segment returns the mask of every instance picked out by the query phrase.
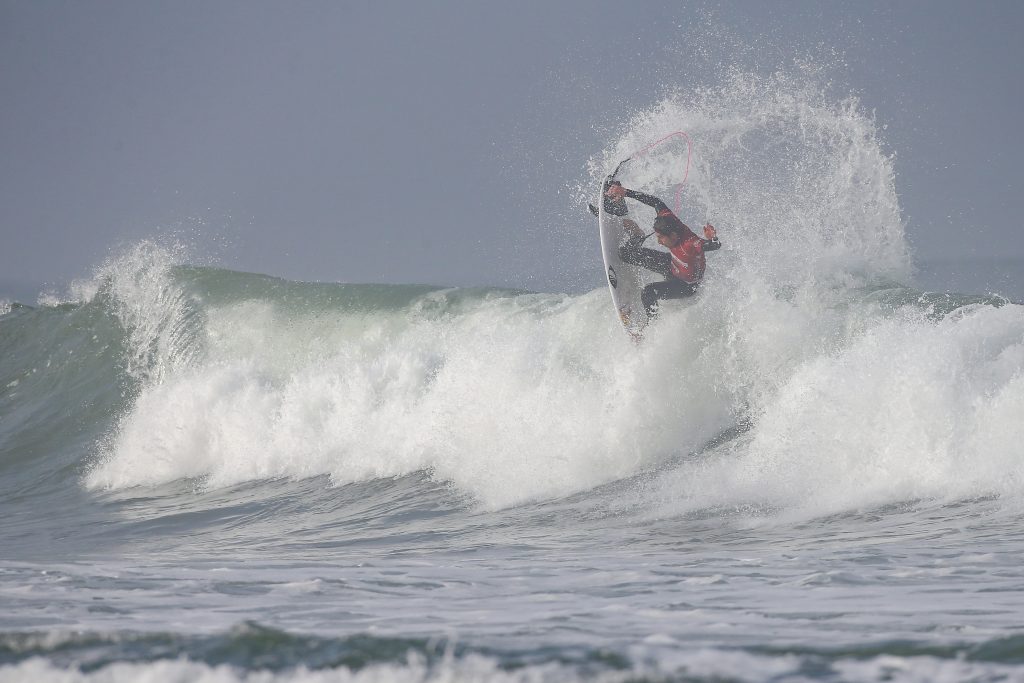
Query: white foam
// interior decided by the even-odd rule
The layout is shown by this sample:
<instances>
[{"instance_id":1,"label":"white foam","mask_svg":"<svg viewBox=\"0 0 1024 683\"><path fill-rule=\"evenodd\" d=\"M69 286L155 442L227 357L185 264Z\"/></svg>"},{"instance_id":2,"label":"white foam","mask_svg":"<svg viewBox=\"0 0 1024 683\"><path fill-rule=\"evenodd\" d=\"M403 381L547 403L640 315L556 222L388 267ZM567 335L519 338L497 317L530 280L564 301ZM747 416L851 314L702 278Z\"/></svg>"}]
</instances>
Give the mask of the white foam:
<instances>
[{"instance_id":1,"label":"white foam","mask_svg":"<svg viewBox=\"0 0 1024 683\"><path fill-rule=\"evenodd\" d=\"M213 666L182 660L163 660L147 664L113 663L91 672L59 668L40 658L31 659L19 664L0 667L0 683L31 681L38 683L149 683L357 683L380 683L385 681L399 683L484 683L541 683L583 679L600 682L626 681L629 677L623 672L610 672L582 677L576 674L571 667L555 664L535 665L514 670L504 670L495 659L472 654L459 660L447 658L440 664L433 665L411 652L408 663L376 664L354 671L344 667L320 670L310 670L303 667L277 672L262 670L246 671L225 665Z\"/></svg>"},{"instance_id":2,"label":"white foam","mask_svg":"<svg viewBox=\"0 0 1024 683\"><path fill-rule=\"evenodd\" d=\"M456 319L407 319L403 316L360 317L357 330L350 316L318 314L289 323L291 313L267 304L249 303L207 311L205 362L148 386L126 418L101 464L89 476L89 485L117 487L160 483L183 477L206 477L210 487L267 477L304 477L327 473L339 484L426 470L495 506L574 491L630 474L636 467L678 449L680 427L667 421L681 407L689 413L682 436L698 440L729 413L726 404L715 409L679 388L683 372L704 373L688 362L671 369L657 359L658 343L636 354L627 336L609 322L603 291L576 299L532 296L483 301ZM645 410L651 391L667 393L671 402L655 410ZM622 363L609 362L619 356L630 359Z\"/></svg>"},{"instance_id":3,"label":"white foam","mask_svg":"<svg viewBox=\"0 0 1024 683\"><path fill-rule=\"evenodd\" d=\"M1024 493L1024 466L1021 459L1024 425L1019 418L1024 402L1024 306L1006 306L1002 308L981 307L936 322L908 308L895 318L878 320L838 350L801 362L762 406L751 434L733 445L729 456L680 467L660 480L661 514L675 514L701 507L758 503L808 514L823 514L921 498L948 499L999 494L1018 501Z\"/></svg>"},{"instance_id":4,"label":"white foam","mask_svg":"<svg viewBox=\"0 0 1024 683\"><path fill-rule=\"evenodd\" d=\"M961 681L1024 681L1024 672L1014 665L923 656L910 657L885 655L864 659L846 658L829 662L826 674L820 661L814 663L815 676L807 677L807 658L791 655L764 655L708 648L691 650L663 647L657 661L650 661L630 669L595 671L558 663L534 664L505 670L495 658L472 654L456 659L448 656L432 665L413 652L406 663L373 664L358 670L339 668L312 670L302 667L275 672L264 670L247 671L225 665L212 666L186 660L162 660L150 663L114 663L89 671L58 667L41 658L33 658L17 664L0 666L0 683L31 681L38 683L256 683L377 683L385 681L398 683L539 683L570 681L594 681L598 683L614 683L640 679L712 681L727 680L743 681L784 680L800 681L837 679L854 683L939 683Z\"/></svg>"}]
</instances>

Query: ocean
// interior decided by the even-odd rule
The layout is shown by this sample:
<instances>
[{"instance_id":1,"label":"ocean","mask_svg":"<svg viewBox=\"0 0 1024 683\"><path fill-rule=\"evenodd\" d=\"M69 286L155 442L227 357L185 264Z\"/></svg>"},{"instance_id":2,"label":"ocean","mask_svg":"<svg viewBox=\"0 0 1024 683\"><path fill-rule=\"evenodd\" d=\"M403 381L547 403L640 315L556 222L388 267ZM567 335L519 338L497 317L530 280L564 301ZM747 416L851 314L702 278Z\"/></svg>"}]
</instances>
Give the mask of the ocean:
<instances>
[{"instance_id":1,"label":"ocean","mask_svg":"<svg viewBox=\"0 0 1024 683\"><path fill-rule=\"evenodd\" d=\"M0 682L270 681L1024 681L1024 314L1019 263L991 288L954 286L963 264L916 264L904 235L890 158L856 101L832 102L787 83L742 80L719 91L667 100L640 118L594 162L593 181L624 151L684 125L698 148L682 211L715 216L724 248L709 256L708 276L696 298L666 304L640 345L623 332L604 287L573 293L383 284L306 283L204 265L176 246L147 240L113 253L90 277L28 306L5 300L0 315ZM649 158L636 172L647 188L666 188L678 158Z\"/></svg>"}]
</instances>

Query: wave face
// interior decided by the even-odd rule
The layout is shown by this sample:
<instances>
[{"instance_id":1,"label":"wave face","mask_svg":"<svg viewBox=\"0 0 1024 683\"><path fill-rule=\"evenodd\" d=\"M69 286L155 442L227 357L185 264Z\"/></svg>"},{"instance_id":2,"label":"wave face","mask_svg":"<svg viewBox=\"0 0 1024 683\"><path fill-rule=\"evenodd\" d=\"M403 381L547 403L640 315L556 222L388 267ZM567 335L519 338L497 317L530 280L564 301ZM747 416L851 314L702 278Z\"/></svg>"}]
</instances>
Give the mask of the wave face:
<instances>
[{"instance_id":1,"label":"wave face","mask_svg":"<svg viewBox=\"0 0 1024 683\"><path fill-rule=\"evenodd\" d=\"M720 88L669 98L638 117L593 165L592 189L617 159L672 130L686 129L698 151L683 191L683 220L716 222L725 247L709 256L709 274L698 297L668 303L640 346L624 334L603 289L577 295L425 286L306 283L193 265L184 249L144 241L110 258L90 279L34 308L5 303L0 314L0 535L6 554L0 577L7 614L0 626L0 679L59 678L70 667L84 680L156 676L234 680L366 680L764 679L758 672L777 670L779 679L901 680L895 671L932 669L937 677L1000 679L1020 658L1012 611L1000 601L1021 579L1012 539L1024 500L1024 307L994 295L924 293L906 285L912 272L889 158L855 100L831 103L820 92L780 77L762 81L738 75ZM664 145L630 169L645 189L670 197L678 181L681 151ZM365 636L375 656L353 663ZM210 641L247 654L224 658ZM438 655L438 635L460 644ZM930 596L941 589L949 599L940 609Z\"/></svg>"},{"instance_id":2,"label":"wave face","mask_svg":"<svg viewBox=\"0 0 1024 683\"><path fill-rule=\"evenodd\" d=\"M305 284L228 271L177 266L167 253L149 244L110 266L112 275L88 303L12 313L2 326L11 352L5 355L5 398L15 418L5 428L7 462L16 463L63 436L52 420L90 405L108 420L76 417L96 446L71 451L87 469L83 481L89 489L123 489L191 479L210 489L273 478L298 479L327 475L334 486L424 472L493 509L578 493L706 448L720 433L746 425L739 436L715 447L724 456L676 466L688 508L727 504L853 508L923 497L1016 493L1016 444L1023 434L1015 416L1024 403L1020 369L1024 357L1022 308L995 298L929 296L889 284L747 292L737 301L725 271L695 300L669 308L644 345L636 347L610 320L604 291L577 296L400 286Z\"/></svg>"}]
</instances>

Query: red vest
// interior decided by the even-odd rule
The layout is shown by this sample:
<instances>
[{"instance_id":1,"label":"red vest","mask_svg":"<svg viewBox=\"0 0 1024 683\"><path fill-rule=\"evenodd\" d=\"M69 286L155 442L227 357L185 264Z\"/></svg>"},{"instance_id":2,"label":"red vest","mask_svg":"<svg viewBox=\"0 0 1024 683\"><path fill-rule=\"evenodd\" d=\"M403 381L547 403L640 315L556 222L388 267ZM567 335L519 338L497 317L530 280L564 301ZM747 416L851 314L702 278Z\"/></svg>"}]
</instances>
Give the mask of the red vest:
<instances>
[{"instance_id":1,"label":"red vest","mask_svg":"<svg viewBox=\"0 0 1024 683\"><path fill-rule=\"evenodd\" d=\"M693 285L698 284L702 280L706 265L702 240L696 235L691 233L689 237L685 238L678 246L670 249L671 261L671 273L676 278Z\"/></svg>"}]
</instances>

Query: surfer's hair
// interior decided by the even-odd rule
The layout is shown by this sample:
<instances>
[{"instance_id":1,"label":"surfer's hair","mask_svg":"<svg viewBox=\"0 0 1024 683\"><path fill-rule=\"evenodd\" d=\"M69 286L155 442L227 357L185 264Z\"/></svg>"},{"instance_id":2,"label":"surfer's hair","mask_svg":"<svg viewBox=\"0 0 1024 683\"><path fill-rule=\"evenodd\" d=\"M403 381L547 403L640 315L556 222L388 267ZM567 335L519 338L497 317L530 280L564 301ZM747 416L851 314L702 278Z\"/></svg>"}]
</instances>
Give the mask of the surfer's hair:
<instances>
[{"instance_id":1,"label":"surfer's hair","mask_svg":"<svg viewBox=\"0 0 1024 683\"><path fill-rule=\"evenodd\" d=\"M654 220L653 228L657 233L665 235L677 234L679 235L683 234L677 223L668 217L663 217L659 216Z\"/></svg>"}]
</instances>

